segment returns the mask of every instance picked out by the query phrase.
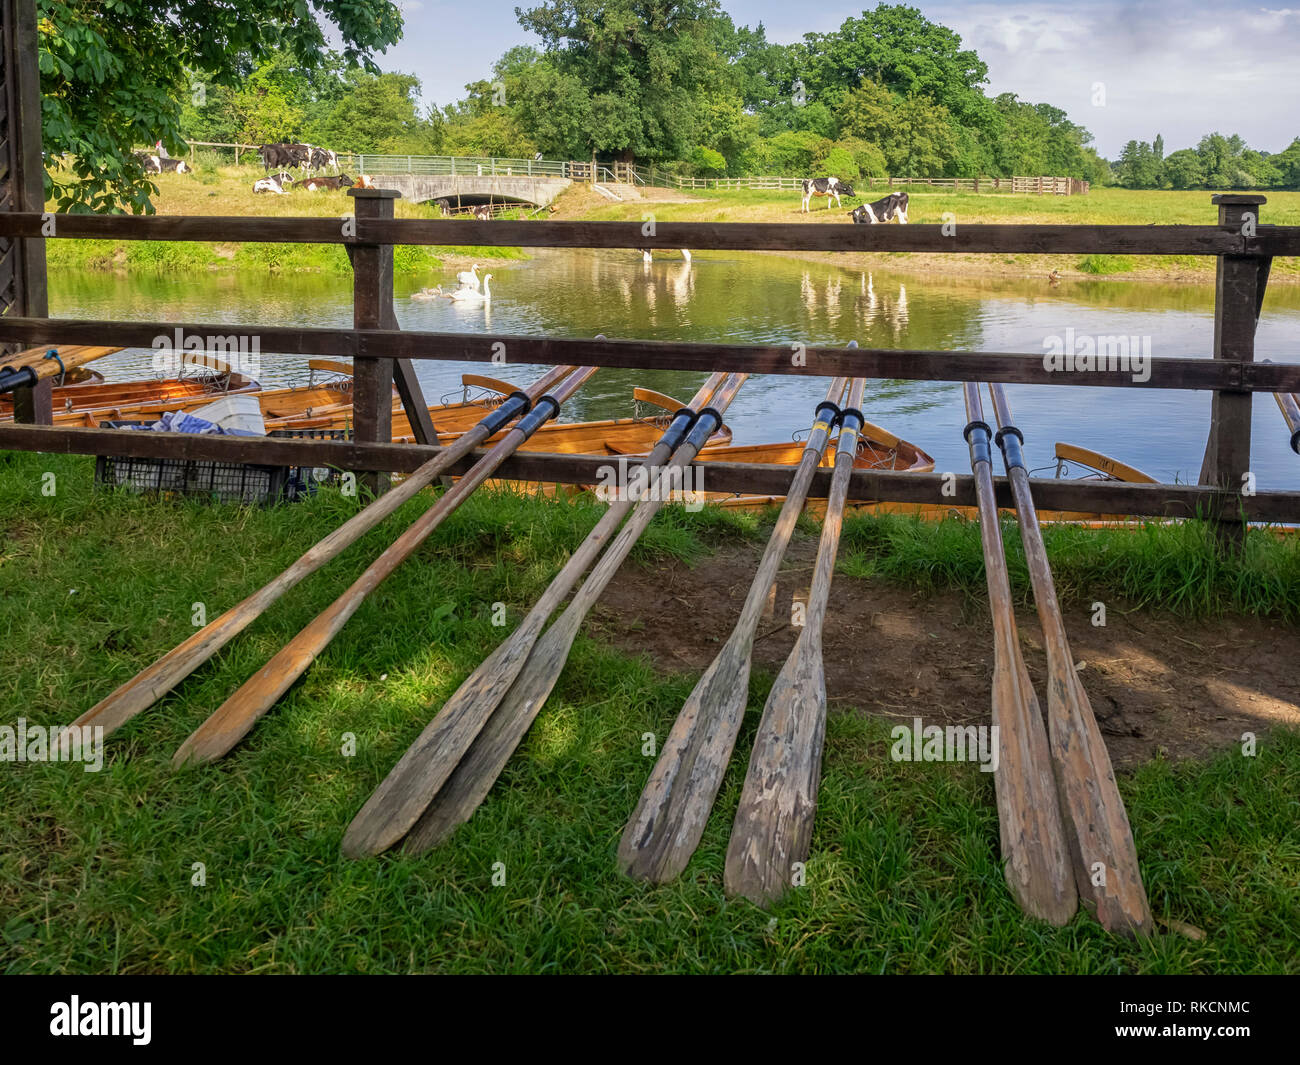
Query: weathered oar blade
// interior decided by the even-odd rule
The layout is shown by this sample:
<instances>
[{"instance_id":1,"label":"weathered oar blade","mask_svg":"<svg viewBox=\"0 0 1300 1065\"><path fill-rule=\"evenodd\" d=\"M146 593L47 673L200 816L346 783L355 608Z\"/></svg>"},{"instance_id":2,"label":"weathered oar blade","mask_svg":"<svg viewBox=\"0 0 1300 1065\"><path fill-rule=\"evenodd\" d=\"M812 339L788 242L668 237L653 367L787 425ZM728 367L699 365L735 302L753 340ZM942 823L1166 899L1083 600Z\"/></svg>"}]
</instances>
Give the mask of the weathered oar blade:
<instances>
[{"instance_id":1,"label":"weathered oar blade","mask_svg":"<svg viewBox=\"0 0 1300 1065\"><path fill-rule=\"evenodd\" d=\"M337 556L439 477L442 473L527 409L550 387L577 368L572 366L555 368L523 392L516 393L390 491L382 495L321 540L272 581L219 616L124 684L74 721L72 726L100 726L106 736L150 706L201 666L297 584Z\"/></svg>"},{"instance_id":2,"label":"weathered oar blade","mask_svg":"<svg viewBox=\"0 0 1300 1065\"><path fill-rule=\"evenodd\" d=\"M739 733L748 700L748 685L754 635L806 499L809 485L840 412L838 404L848 381L837 377L816 412L815 423L733 632L693 689L664 742L661 752L617 848L619 866L626 875L662 883L679 875L698 846Z\"/></svg>"},{"instance_id":3,"label":"weathered oar blade","mask_svg":"<svg viewBox=\"0 0 1300 1065\"><path fill-rule=\"evenodd\" d=\"M998 764L994 774L1005 882L1024 912L1058 926L1066 924L1077 910L1077 893L1067 848L1047 737L1040 708L1021 655L992 479L990 428L985 424L977 384L965 385L968 425L966 430L975 482L994 640L991 719L997 735Z\"/></svg>"},{"instance_id":4,"label":"weathered oar blade","mask_svg":"<svg viewBox=\"0 0 1300 1065\"><path fill-rule=\"evenodd\" d=\"M176 767L189 761L206 762L221 757L235 745L307 669L360 606L367 596L421 545L428 535L542 425L557 413L560 407L597 369L590 367L574 371L552 392L542 398L506 435L430 508L424 513L336 600L215 711L179 748L172 761Z\"/></svg>"},{"instance_id":5,"label":"weathered oar blade","mask_svg":"<svg viewBox=\"0 0 1300 1065\"><path fill-rule=\"evenodd\" d=\"M1047 712L1050 743L1066 833L1081 901L1111 933L1148 936L1152 929L1152 919L1127 814L1104 742L1085 691L1078 678L1066 634L1020 448L1021 434L1012 423L1002 386L989 385L1001 430L997 436L1012 489L1048 660Z\"/></svg>"},{"instance_id":6,"label":"weathered oar blade","mask_svg":"<svg viewBox=\"0 0 1300 1065\"><path fill-rule=\"evenodd\" d=\"M848 408L843 412L832 480L802 632L771 690L761 718L726 855L723 886L728 895L741 895L764 907L780 898L796 880L809 853L821 773L827 705L821 639L847 496L863 419L860 408L866 380L858 378L851 384Z\"/></svg>"},{"instance_id":7,"label":"weathered oar blade","mask_svg":"<svg viewBox=\"0 0 1300 1065\"><path fill-rule=\"evenodd\" d=\"M642 500L564 612L536 643L518 677L456 767L407 836L404 848L417 854L443 841L480 806L556 684L582 621L662 504L667 492L658 490L660 481L689 464L720 423L724 412L748 374L733 374L720 391L713 404L703 412L668 467L652 485L648 498Z\"/></svg>"},{"instance_id":8,"label":"weathered oar blade","mask_svg":"<svg viewBox=\"0 0 1300 1065\"><path fill-rule=\"evenodd\" d=\"M457 689L355 816L344 836L341 849L348 858L378 854L402 840L446 779L518 676L546 622L598 555L635 503L629 497L615 500L519 625ZM697 411L710 401L726 375L721 373L712 375L686 409L680 410L644 464L648 472L669 459L694 423Z\"/></svg>"}]
</instances>

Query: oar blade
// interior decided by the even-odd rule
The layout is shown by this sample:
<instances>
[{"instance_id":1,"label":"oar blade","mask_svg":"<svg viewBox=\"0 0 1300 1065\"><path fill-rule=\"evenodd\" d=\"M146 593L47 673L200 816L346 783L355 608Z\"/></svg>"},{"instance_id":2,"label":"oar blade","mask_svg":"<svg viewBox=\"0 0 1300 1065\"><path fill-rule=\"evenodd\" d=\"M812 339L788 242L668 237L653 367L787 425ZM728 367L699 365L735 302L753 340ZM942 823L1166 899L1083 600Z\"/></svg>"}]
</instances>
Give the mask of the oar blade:
<instances>
[{"instance_id":1,"label":"oar blade","mask_svg":"<svg viewBox=\"0 0 1300 1065\"><path fill-rule=\"evenodd\" d=\"M997 731L998 764L994 776L1004 876L1011 893L1025 913L1060 927L1071 921L1077 909L1077 893L1065 839L1047 737L1038 700L1017 647L1002 648L1000 638L996 647L992 694L992 722Z\"/></svg>"},{"instance_id":2,"label":"oar blade","mask_svg":"<svg viewBox=\"0 0 1300 1065\"><path fill-rule=\"evenodd\" d=\"M658 883L673 879L685 869L702 836L737 739L747 704L752 641L748 633L735 632L697 683L675 721L621 839L618 850L618 866L628 876Z\"/></svg>"},{"instance_id":3,"label":"oar blade","mask_svg":"<svg viewBox=\"0 0 1300 1065\"><path fill-rule=\"evenodd\" d=\"M820 645L805 629L772 688L760 723L726 855L723 887L729 896L743 896L765 908L782 897L790 887L801 881L802 866L809 854L821 771L827 702Z\"/></svg>"},{"instance_id":4,"label":"oar blade","mask_svg":"<svg viewBox=\"0 0 1300 1065\"><path fill-rule=\"evenodd\" d=\"M407 836L403 848L407 853L419 854L443 842L477 810L488 794L554 688L564 667L578 626L565 624L565 614L535 643L515 682L496 708Z\"/></svg>"},{"instance_id":5,"label":"oar blade","mask_svg":"<svg viewBox=\"0 0 1300 1065\"><path fill-rule=\"evenodd\" d=\"M378 854L397 844L407 834L455 768L519 674L535 642L539 625L525 621L511 637L498 646L452 695L363 806L346 830L342 843L342 853L351 859Z\"/></svg>"},{"instance_id":6,"label":"oar blade","mask_svg":"<svg viewBox=\"0 0 1300 1065\"><path fill-rule=\"evenodd\" d=\"M1072 665L1053 671L1048 683L1048 719L1053 759L1080 900L1109 932L1128 936L1148 936L1154 928L1130 824L1106 747L1085 691Z\"/></svg>"}]
</instances>

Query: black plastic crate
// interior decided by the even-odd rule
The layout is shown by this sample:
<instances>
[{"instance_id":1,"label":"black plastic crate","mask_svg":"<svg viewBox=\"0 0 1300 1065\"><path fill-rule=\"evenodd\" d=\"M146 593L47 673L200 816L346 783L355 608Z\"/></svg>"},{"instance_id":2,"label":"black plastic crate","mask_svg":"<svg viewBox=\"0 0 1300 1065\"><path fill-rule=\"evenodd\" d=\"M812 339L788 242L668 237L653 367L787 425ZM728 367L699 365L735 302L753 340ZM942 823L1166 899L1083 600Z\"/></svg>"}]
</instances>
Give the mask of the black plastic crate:
<instances>
[{"instance_id":1,"label":"black plastic crate","mask_svg":"<svg viewBox=\"0 0 1300 1065\"><path fill-rule=\"evenodd\" d=\"M122 488L138 493L174 497L197 498L216 502L252 505L267 505L294 498L300 493L292 483L291 467L164 458L150 458L101 455L96 457L94 483L97 487ZM117 428L149 423L121 421L100 422L102 427Z\"/></svg>"},{"instance_id":2,"label":"black plastic crate","mask_svg":"<svg viewBox=\"0 0 1300 1065\"><path fill-rule=\"evenodd\" d=\"M290 468L290 487L291 495L313 493L319 485L335 483L342 477L345 471L330 467L312 467L296 466ZM271 430L267 435L272 438L350 442L353 438L352 429L303 428Z\"/></svg>"}]
</instances>

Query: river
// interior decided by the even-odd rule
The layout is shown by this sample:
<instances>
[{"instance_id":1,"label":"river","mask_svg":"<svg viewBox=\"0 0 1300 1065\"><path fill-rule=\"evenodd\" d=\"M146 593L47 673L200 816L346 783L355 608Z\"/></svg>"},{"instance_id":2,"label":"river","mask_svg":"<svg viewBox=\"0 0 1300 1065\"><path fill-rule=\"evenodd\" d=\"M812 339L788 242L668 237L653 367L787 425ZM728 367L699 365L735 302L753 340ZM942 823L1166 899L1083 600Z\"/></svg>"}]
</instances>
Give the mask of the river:
<instances>
[{"instance_id":1,"label":"river","mask_svg":"<svg viewBox=\"0 0 1300 1065\"><path fill-rule=\"evenodd\" d=\"M1213 337L1213 287L1203 284L1067 281L1053 288L1045 277L1026 279L901 275L756 254L703 252L687 265L676 252L662 253L648 267L635 252L541 250L528 261L495 266L489 306L409 299L421 286L452 283L452 276L397 276L397 317L403 329L562 336L823 345L1004 351L1043 352L1047 337L1117 334L1150 338L1152 355L1209 356ZM236 274L144 276L67 270L50 278L50 314L61 317L338 327L351 324L351 283L345 276ZM1007 392L1033 468L1052 470L1054 442L1067 441L1107 453L1164 481L1196 483L1206 439L1211 394L1150 389L1011 386ZM968 470L961 385L942 382L870 381L864 404L866 417L934 455L938 471ZM738 444L785 440L806 431L826 380L768 375L748 381L726 416ZM704 375L669 371L604 370L567 406L562 421L629 415L634 383L688 398ZM1283 421L1271 398L1261 394L1254 405L1253 466L1259 490L1300 489L1300 457L1289 450ZM1294 362L1300 349L1300 286L1273 285L1267 294L1258 332L1257 357ZM467 370L527 381L542 371L420 360L416 365L429 402L460 396L459 375ZM266 386L306 381L306 358L265 358L261 378ZM147 375L150 352L123 352L98 364L109 378Z\"/></svg>"}]
</instances>

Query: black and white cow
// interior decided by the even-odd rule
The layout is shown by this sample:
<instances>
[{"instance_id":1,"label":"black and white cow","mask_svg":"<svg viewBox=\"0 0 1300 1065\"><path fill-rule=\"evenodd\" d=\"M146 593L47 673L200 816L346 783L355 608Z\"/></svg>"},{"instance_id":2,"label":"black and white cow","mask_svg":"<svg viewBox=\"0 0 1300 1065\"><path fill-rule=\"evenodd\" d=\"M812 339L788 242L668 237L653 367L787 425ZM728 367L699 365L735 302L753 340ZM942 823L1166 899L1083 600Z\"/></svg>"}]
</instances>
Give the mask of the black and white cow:
<instances>
[{"instance_id":1,"label":"black and white cow","mask_svg":"<svg viewBox=\"0 0 1300 1065\"><path fill-rule=\"evenodd\" d=\"M258 180L254 184L252 190L255 193L287 194L288 190L286 186L293 182L292 176L285 171L277 173Z\"/></svg>"},{"instance_id":2,"label":"black and white cow","mask_svg":"<svg viewBox=\"0 0 1300 1065\"><path fill-rule=\"evenodd\" d=\"M191 172L191 169L183 159L168 157L159 157L158 161L160 168L160 172L174 172L180 174Z\"/></svg>"},{"instance_id":3,"label":"black and white cow","mask_svg":"<svg viewBox=\"0 0 1300 1065\"><path fill-rule=\"evenodd\" d=\"M337 154L333 151L319 147L311 146L309 154L308 166L313 171L329 169L333 169L338 173L338 163Z\"/></svg>"},{"instance_id":4,"label":"black and white cow","mask_svg":"<svg viewBox=\"0 0 1300 1065\"><path fill-rule=\"evenodd\" d=\"M835 200L836 207L840 207L840 195L851 197L855 195L853 188L846 183L835 177L804 179L802 183L803 196L801 209L801 213L808 213L810 201L813 197L825 197Z\"/></svg>"},{"instance_id":5,"label":"black and white cow","mask_svg":"<svg viewBox=\"0 0 1300 1065\"><path fill-rule=\"evenodd\" d=\"M908 194L904 192L890 194L877 201L859 206L849 213L854 224L867 224L886 223L897 217L900 224L907 224Z\"/></svg>"}]
</instances>

